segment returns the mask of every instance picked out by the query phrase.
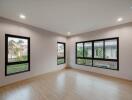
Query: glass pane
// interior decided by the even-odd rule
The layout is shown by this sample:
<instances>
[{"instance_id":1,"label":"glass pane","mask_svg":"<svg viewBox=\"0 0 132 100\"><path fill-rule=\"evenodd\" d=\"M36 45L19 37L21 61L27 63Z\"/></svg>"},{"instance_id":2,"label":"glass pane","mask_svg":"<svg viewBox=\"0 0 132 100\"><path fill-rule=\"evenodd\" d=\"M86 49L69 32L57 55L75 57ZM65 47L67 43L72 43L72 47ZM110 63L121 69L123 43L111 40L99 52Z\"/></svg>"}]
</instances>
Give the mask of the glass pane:
<instances>
[{"instance_id":1,"label":"glass pane","mask_svg":"<svg viewBox=\"0 0 132 100\"><path fill-rule=\"evenodd\" d=\"M103 58L103 41L96 41L98 42L94 42L94 58Z\"/></svg>"},{"instance_id":2,"label":"glass pane","mask_svg":"<svg viewBox=\"0 0 132 100\"><path fill-rule=\"evenodd\" d=\"M9 65L7 67L7 74L11 74L19 72L27 71L29 66L28 67L28 63L23 63L25 64L21 64Z\"/></svg>"},{"instance_id":3,"label":"glass pane","mask_svg":"<svg viewBox=\"0 0 132 100\"><path fill-rule=\"evenodd\" d=\"M80 64L85 65L85 59L77 59L77 64Z\"/></svg>"},{"instance_id":4,"label":"glass pane","mask_svg":"<svg viewBox=\"0 0 132 100\"><path fill-rule=\"evenodd\" d=\"M77 43L77 57L83 57L83 43Z\"/></svg>"},{"instance_id":5,"label":"glass pane","mask_svg":"<svg viewBox=\"0 0 132 100\"><path fill-rule=\"evenodd\" d=\"M92 42L88 42L84 44L84 57L92 57Z\"/></svg>"},{"instance_id":6,"label":"glass pane","mask_svg":"<svg viewBox=\"0 0 132 100\"><path fill-rule=\"evenodd\" d=\"M98 60L94 60L93 62L93 66L95 66L105 68L113 69L117 69L117 62L112 61L114 62L110 61L104 61Z\"/></svg>"},{"instance_id":7,"label":"glass pane","mask_svg":"<svg viewBox=\"0 0 132 100\"><path fill-rule=\"evenodd\" d=\"M16 38L12 37L8 37L8 62L12 62L27 61L28 59L28 40L26 39Z\"/></svg>"},{"instance_id":8,"label":"glass pane","mask_svg":"<svg viewBox=\"0 0 132 100\"><path fill-rule=\"evenodd\" d=\"M117 40L115 39L113 40L106 40L105 43L105 58L108 59L117 59Z\"/></svg>"},{"instance_id":9,"label":"glass pane","mask_svg":"<svg viewBox=\"0 0 132 100\"><path fill-rule=\"evenodd\" d=\"M92 60L86 59L85 64L86 65L92 66Z\"/></svg>"},{"instance_id":10,"label":"glass pane","mask_svg":"<svg viewBox=\"0 0 132 100\"><path fill-rule=\"evenodd\" d=\"M57 64L64 64L65 63L63 58L61 59L57 59Z\"/></svg>"},{"instance_id":11,"label":"glass pane","mask_svg":"<svg viewBox=\"0 0 132 100\"><path fill-rule=\"evenodd\" d=\"M64 57L64 44L58 43L57 42L58 47L57 51L58 49L58 57Z\"/></svg>"}]
</instances>

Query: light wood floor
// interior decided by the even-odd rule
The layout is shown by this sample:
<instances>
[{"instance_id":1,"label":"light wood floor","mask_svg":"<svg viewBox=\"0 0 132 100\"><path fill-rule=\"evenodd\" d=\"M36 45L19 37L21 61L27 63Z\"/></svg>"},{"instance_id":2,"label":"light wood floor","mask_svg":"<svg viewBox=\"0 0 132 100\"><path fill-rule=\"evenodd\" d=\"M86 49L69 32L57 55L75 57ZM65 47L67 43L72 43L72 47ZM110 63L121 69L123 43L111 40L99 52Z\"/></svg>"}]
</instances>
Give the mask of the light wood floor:
<instances>
[{"instance_id":1,"label":"light wood floor","mask_svg":"<svg viewBox=\"0 0 132 100\"><path fill-rule=\"evenodd\" d=\"M0 88L0 100L132 100L132 82L127 81L119 79L108 77L102 75L89 73L84 71L80 71L71 69L68 69L64 70L47 74L43 75L30 79L19 82Z\"/></svg>"}]
</instances>

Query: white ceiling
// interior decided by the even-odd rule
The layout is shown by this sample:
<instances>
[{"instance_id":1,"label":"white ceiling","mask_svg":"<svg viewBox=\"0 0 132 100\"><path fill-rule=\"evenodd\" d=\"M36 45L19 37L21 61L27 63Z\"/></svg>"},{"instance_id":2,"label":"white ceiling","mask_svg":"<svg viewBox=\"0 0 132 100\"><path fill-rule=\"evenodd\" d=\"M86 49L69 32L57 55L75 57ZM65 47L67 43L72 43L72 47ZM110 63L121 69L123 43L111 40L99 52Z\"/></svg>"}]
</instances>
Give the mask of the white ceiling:
<instances>
[{"instance_id":1,"label":"white ceiling","mask_svg":"<svg viewBox=\"0 0 132 100\"><path fill-rule=\"evenodd\" d=\"M67 31L72 33L72 35L90 31L98 29L116 25L132 21L132 9L129 7L132 7L132 0L0 0L0 16L14 20L42 28L50 31L57 32L64 35L67 35ZM25 20L20 19L19 16L20 12L26 15L27 19ZM125 19L121 22L116 22L116 21L118 17L122 17Z\"/></svg>"}]
</instances>

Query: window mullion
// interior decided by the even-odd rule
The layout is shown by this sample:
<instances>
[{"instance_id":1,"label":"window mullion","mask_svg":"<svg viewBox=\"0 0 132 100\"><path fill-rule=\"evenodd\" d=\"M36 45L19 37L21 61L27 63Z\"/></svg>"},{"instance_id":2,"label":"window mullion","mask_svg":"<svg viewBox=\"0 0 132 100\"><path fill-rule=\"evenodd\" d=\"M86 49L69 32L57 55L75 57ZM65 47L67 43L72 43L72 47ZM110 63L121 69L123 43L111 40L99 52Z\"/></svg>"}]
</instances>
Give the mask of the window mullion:
<instances>
[{"instance_id":1,"label":"window mullion","mask_svg":"<svg viewBox=\"0 0 132 100\"><path fill-rule=\"evenodd\" d=\"M92 41L92 66L93 68L93 64L94 56L94 41Z\"/></svg>"},{"instance_id":2,"label":"window mullion","mask_svg":"<svg viewBox=\"0 0 132 100\"><path fill-rule=\"evenodd\" d=\"M103 59L105 59L105 40L103 40Z\"/></svg>"}]
</instances>

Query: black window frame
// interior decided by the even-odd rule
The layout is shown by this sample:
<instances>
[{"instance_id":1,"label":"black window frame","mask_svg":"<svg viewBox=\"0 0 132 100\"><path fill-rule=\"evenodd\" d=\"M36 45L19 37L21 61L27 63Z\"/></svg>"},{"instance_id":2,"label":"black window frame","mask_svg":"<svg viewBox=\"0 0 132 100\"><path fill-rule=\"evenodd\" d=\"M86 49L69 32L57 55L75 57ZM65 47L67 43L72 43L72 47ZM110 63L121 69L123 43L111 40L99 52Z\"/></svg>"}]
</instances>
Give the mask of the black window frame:
<instances>
[{"instance_id":1,"label":"black window frame","mask_svg":"<svg viewBox=\"0 0 132 100\"><path fill-rule=\"evenodd\" d=\"M62 42L57 42L57 65L65 64L66 60L66 43ZM58 44L63 44L64 46L64 57L58 57ZM64 59L64 63L58 63L58 59Z\"/></svg>"},{"instance_id":2,"label":"black window frame","mask_svg":"<svg viewBox=\"0 0 132 100\"><path fill-rule=\"evenodd\" d=\"M112 37L114 38L110 38L100 39L94 40L84 41L76 42L75 47L75 54L76 52L75 57L75 62L77 65L81 65L95 67L107 69L120 71L119 70L119 37ZM107 41L108 40L117 40L117 59L106 59L105 56L105 41ZM117 62L117 69L115 69L103 67L94 66L93 63L94 60L104 61L108 61ZM94 43L98 41L103 41L103 58L94 58ZM91 42L92 44L92 57L91 58L89 57L84 57L84 47L85 49L84 44L88 42ZM77 57L77 44L79 43L83 43L83 57ZM79 64L77 63L77 59L82 59L87 60L85 59L92 60L92 66L90 65L83 64Z\"/></svg>"},{"instance_id":3,"label":"black window frame","mask_svg":"<svg viewBox=\"0 0 132 100\"><path fill-rule=\"evenodd\" d=\"M17 74L26 72L30 71L30 37L21 36L17 35L7 34L5 34L5 76L8 76ZM27 39L28 43L28 60L26 61L22 61L12 62L8 62L8 38L10 37L14 38ZM7 66L10 65L25 64L23 63L28 63L28 70L26 70L18 72L8 74L7 71Z\"/></svg>"}]
</instances>

